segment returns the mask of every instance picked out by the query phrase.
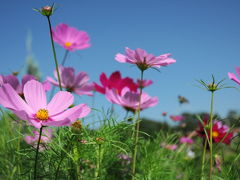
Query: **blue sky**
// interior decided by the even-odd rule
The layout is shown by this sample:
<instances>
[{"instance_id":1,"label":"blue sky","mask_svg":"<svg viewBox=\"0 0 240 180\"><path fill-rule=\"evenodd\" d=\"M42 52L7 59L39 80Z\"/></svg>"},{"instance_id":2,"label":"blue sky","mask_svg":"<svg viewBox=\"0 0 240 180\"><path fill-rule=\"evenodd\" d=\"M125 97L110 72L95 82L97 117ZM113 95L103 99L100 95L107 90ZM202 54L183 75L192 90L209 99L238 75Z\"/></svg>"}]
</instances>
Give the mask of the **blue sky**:
<instances>
[{"instance_id":1,"label":"blue sky","mask_svg":"<svg viewBox=\"0 0 240 180\"><path fill-rule=\"evenodd\" d=\"M23 68L27 54L25 43L28 32L31 31L32 37L32 50L43 74L43 78L52 74L54 63L50 43L46 18L31 9L38 8L55 2L58 8L52 18L53 27L60 23L65 23L82 30L87 31L91 38L92 47L88 49L71 53L65 66L73 66L79 71L87 71L92 81L99 81L99 76L103 71L108 75L119 69L124 77L128 76L137 79L140 73L138 69L128 64L121 64L114 60L115 54L119 52L123 53L125 47L144 49L156 55L171 53L172 57L176 59L177 63L161 69L161 73L153 70L146 71L145 78L154 80L154 84L145 91L152 96L158 96L159 104L155 107L144 111L143 116L159 120L163 111L175 114L186 111L192 112L209 111L210 93L199 88L196 79L211 80L211 73L219 80L226 78L226 84L233 86L238 86L227 78L227 72L235 72L235 67L240 65L240 26L239 22L240 16L240 0L228 0L170 0L166 1L154 0L83 0L70 0L66 1L60 0L53 1L37 0L1 0L0 19L1 23L0 34L1 39L0 48L0 56L1 60L0 73L5 75ZM224 116L231 109L240 110L240 93L234 89L226 89L216 92L215 111ZM101 94L96 96L96 108L110 107L110 105ZM178 94L189 98L190 105L179 106L177 99ZM63 58L64 51L60 46L56 45L59 60ZM85 101L91 103L91 97L78 97L81 103ZM120 107L116 107L120 114L124 113Z\"/></svg>"}]
</instances>

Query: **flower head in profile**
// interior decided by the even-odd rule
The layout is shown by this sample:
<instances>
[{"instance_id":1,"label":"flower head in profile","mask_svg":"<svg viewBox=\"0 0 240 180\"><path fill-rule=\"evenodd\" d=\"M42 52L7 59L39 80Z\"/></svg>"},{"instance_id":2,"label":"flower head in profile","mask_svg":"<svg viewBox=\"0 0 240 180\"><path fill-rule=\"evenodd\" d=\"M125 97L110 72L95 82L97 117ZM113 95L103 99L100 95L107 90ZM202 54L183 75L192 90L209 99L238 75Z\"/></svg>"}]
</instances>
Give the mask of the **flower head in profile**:
<instances>
[{"instance_id":1,"label":"flower head in profile","mask_svg":"<svg viewBox=\"0 0 240 180\"><path fill-rule=\"evenodd\" d=\"M105 93L107 99L111 102L115 104L117 104L123 107L128 111L129 111L135 112L139 107L139 100L140 94L139 92L135 92L128 90L130 89L126 87L122 90L121 94L117 93L115 90L108 90L107 88L106 95ZM158 98L156 97L151 97L147 94L143 92L141 96L141 101L140 110L141 110L157 105L158 101Z\"/></svg>"},{"instance_id":2,"label":"flower head in profile","mask_svg":"<svg viewBox=\"0 0 240 180\"><path fill-rule=\"evenodd\" d=\"M180 143L185 144L193 144L193 140L190 138L186 136L184 136L180 138Z\"/></svg>"},{"instance_id":3,"label":"flower head in profile","mask_svg":"<svg viewBox=\"0 0 240 180\"><path fill-rule=\"evenodd\" d=\"M185 118L183 116L179 115L171 115L170 118L172 120L178 122L183 120Z\"/></svg>"},{"instance_id":4,"label":"flower head in profile","mask_svg":"<svg viewBox=\"0 0 240 180\"><path fill-rule=\"evenodd\" d=\"M71 67L64 67L60 66L59 68L61 83L62 87L66 89L67 91L77 93L75 94L82 95L89 95L89 96L93 95L92 90L93 92L94 86L93 84L88 82L89 80L88 74L84 72L80 72L75 75L75 69ZM56 86L59 86L59 82L50 77L47 77L47 80L51 83ZM55 69L54 74L55 78L58 79L57 73Z\"/></svg>"},{"instance_id":5,"label":"flower head in profile","mask_svg":"<svg viewBox=\"0 0 240 180\"><path fill-rule=\"evenodd\" d=\"M12 87L12 86L7 83L0 87L0 104L5 107L13 111L13 113L17 115L20 119L28 121L32 125L37 128L41 128L43 126L60 126L69 125L78 119L84 117L90 112L90 108L84 104L77 105L71 108L68 107L73 104L74 97L71 93L63 91L58 91L52 99L47 105L46 93L42 84L35 80L29 80L25 85L23 90L25 101L20 97Z\"/></svg>"},{"instance_id":6,"label":"flower head in profile","mask_svg":"<svg viewBox=\"0 0 240 180\"><path fill-rule=\"evenodd\" d=\"M161 143L161 147L169 150L174 151L176 150L178 146L175 144L171 144Z\"/></svg>"},{"instance_id":7,"label":"flower head in profile","mask_svg":"<svg viewBox=\"0 0 240 180\"><path fill-rule=\"evenodd\" d=\"M32 9L40 13L44 16L50 17L54 12L55 10L54 4L51 6L47 5L43 7L40 9L34 9L36 8Z\"/></svg>"},{"instance_id":8,"label":"flower head in profile","mask_svg":"<svg viewBox=\"0 0 240 180\"><path fill-rule=\"evenodd\" d=\"M128 63L137 65L140 70L143 71L147 69L152 67L154 68L158 68L162 66L166 66L168 65L176 62L177 61L171 58L170 59L171 54L165 54L158 56L154 56L153 54L149 54L144 50L139 48L135 50L129 49L131 48L126 47L125 50L125 55L118 53L115 58L118 62L123 63Z\"/></svg>"},{"instance_id":9,"label":"flower head in profile","mask_svg":"<svg viewBox=\"0 0 240 180\"><path fill-rule=\"evenodd\" d=\"M47 143L51 142L52 138L52 129L43 129L40 141L41 143L39 149L40 147L40 151L43 151L44 150ZM24 137L24 139L26 143L31 145L36 148L37 146L38 141L40 133L37 131L33 131L33 136L29 136L29 135Z\"/></svg>"},{"instance_id":10,"label":"flower head in profile","mask_svg":"<svg viewBox=\"0 0 240 180\"><path fill-rule=\"evenodd\" d=\"M3 84L7 83L10 84L15 91L21 96L23 96L23 88L26 83L27 82L31 80L36 80L36 77L32 75L28 74L26 75L24 75L21 81L21 84L20 82L16 76L14 75L8 75L6 76L0 75L0 88ZM51 89L51 88L50 84L46 81L42 83L44 87L45 90L47 91Z\"/></svg>"},{"instance_id":11,"label":"flower head in profile","mask_svg":"<svg viewBox=\"0 0 240 180\"><path fill-rule=\"evenodd\" d=\"M229 79L233 80L234 81L239 85L240 85L240 81L236 76L234 73L230 73L229 71L228 75ZM240 67L237 67L236 70L237 75L240 77Z\"/></svg>"},{"instance_id":12,"label":"flower head in profile","mask_svg":"<svg viewBox=\"0 0 240 180\"><path fill-rule=\"evenodd\" d=\"M133 79L129 78L130 77L123 78L121 77L121 73L118 71L116 71L111 74L109 78L108 79L105 73L102 73L100 76L100 81L102 85L103 86L101 86L96 83L94 83L95 87L95 90L100 93L105 94L107 88L108 89L115 89L120 95L124 87L128 87L131 91L135 91L136 92L138 87L136 83L134 83Z\"/></svg>"},{"instance_id":13,"label":"flower head in profile","mask_svg":"<svg viewBox=\"0 0 240 180\"><path fill-rule=\"evenodd\" d=\"M212 138L214 143L219 143L221 142L226 144L230 144L231 142L232 136L233 138L233 133L231 132L230 131L228 126L223 124L221 121L215 120L213 121L212 134ZM204 122L204 127L202 123L199 124L199 129L196 131L200 137L205 138L206 138L206 134L204 130L204 128L205 128L209 138L210 134L210 129L207 124L208 120L205 119Z\"/></svg>"},{"instance_id":14,"label":"flower head in profile","mask_svg":"<svg viewBox=\"0 0 240 180\"><path fill-rule=\"evenodd\" d=\"M90 40L90 39L87 33L84 31L79 30L73 27L71 27L66 24L62 24L64 23L57 25L55 30L52 30L53 40L67 50L71 51L80 50L87 48L91 46L89 42Z\"/></svg>"}]
</instances>

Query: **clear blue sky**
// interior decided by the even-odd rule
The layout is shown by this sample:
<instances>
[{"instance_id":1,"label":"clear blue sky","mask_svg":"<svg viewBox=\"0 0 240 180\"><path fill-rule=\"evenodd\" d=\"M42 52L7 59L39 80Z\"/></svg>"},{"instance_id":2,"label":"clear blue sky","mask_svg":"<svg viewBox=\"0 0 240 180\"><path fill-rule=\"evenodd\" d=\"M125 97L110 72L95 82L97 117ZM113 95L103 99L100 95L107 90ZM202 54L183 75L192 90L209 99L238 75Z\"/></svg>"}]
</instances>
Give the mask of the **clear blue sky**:
<instances>
[{"instance_id":1,"label":"clear blue sky","mask_svg":"<svg viewBox=\"0 0 240 180\"><path fill-rule=\"evenodd\" d=\"M39 8L45 5L55 2L58 8L52 19L53 27L62 22L88 32L91 38L92 47L88 49L71 53L65 65L73 66L79 71L87 71L92 81L98 81L100 73L104 72L108 75L119 69L123 76L129 76L133 78L139 78L139 70L128 64L121 64L114 60L115 54L119 52L123 53L126 46L133 49L142 48L153 54L158 55L165 53L172 53L173 58L177 59L177 63L161 69L161 73L153 70L146 71L145 78L154 80L154 84L145 91L151 95L159 97L159 104L155 107L144 111L144 116L157 120L161 118L161 112L166 111L172 114L177 114L184 111L196 112L209 111L210 93L197 87L196 79L211 80L211 73L219 80L227 78L226 83L231 86L236 85L226 77L228 72L235 72L235 67L240 65L240 0L164 0L64 0L49 1L43 0L1 0L0 20L1 24L0 33L0 56L1 60L0 73L5 74L21 69L24 65L27 56L25 42L28 31L31 31L33 39L32 45L34 56L37 60L44 77L51 75L54 68L53 57L51 49L47 23L46 19L31 8ZM233 89L226 89L216 93L215 111L224 116L229 109L240 110L240 92ZM106 108L110 106L102 95L97 95L96 102L98 109L102 106ZM185 96L190 100L190 104L180 107L176 99L179 94ZM58 59L62 59L64 51L61 47L57 46ZM83 101L91 102L90 97L77 98ZM116 109L122 114L121 108Z\"/></svg>"}]
</instances>

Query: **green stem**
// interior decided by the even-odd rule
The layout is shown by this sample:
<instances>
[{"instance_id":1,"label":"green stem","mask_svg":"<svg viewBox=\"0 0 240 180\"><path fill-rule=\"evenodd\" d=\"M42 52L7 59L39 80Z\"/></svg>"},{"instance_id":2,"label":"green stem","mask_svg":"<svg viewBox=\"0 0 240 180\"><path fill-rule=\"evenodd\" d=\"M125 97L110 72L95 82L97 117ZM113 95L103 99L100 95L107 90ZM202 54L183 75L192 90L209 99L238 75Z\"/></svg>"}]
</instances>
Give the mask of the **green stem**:
<instances>
[{"instance_id":1,"label":"green stem","mask_svg":"<svg viewBox=\"0 0 240 180\"><path fill-rule=\"evenodd\" d=\"M41 126L39 136L37 145L37 149L35 157L35 161L34 172L34 180L38 179L37 178L37 164L39 151L39 147L41 139L42 134L43 126Z\"/></svg>"},{"instance_id":2,"label":"green stem","mask_svg":"<svg viewBox=\"0 0 240 180\"><path fill-rule=\"evenodd\" d=\"M139 135L140 119L141 104L141 100L142 92L143 88L141 86L140 88L139 103L137 111L137 121L135 125L135 129L134 144L133 158L132 167L132 180L136 179L135 178L136 168L136 160L137 156L138 144ZM140 80L142 83L143 79L143 72L145 71L141 70L141 76Z\"/></svg>"},{"instance_id":3,"label":"green stem","mask_svg":"<svg viewBox=\"0 0 240 180\"><path fill-rule=\"evenodd\" d=\"M213 113L214 97L214 93L212 90L211 99L210 116L210 123L209 121L210 125L210 146L209 144L210 150L210 165L209 180L213 179L212 178L213 166L213 141L212 136L213 120Z\"/></svg>"},{"instance_id":4,"label":"green stem","mask_svg":"<svg viewBox=\"0 0 240 180\"><path fill-rule=\"evenodd\" d=\"M63 67L65 63L68 55L70 53L68 52L70 51L66 50L61 64Z\"/></svg>"},{"instance_id":5,"label":"green stem","mask_svg":"<svg viewBox=\"0 0 240 180\"><path fill-rule=\"evenodd\" d=\"M201 171L201 180L204 180L204 173L205 163L206 153L207 141L205 138L204 145L204 146L202 158Z\"/></svg>"},{"instance_id":6,"label":"green stem","mask_svg":"<svg viewBox=\"0 0 240 180\"><path fill-rule=\"evenodd\" d=\"M62 90L62 88L60 75L59 71L57 58L54 44L52 34L52 30L50 18L49 16L46 16L48 21L49 27L49 29L51 40L52 49L54 57L55 64L58 78L59 85L61 92Z\"/></svg>"},{"instance_id":7,"label":"green stem","mask_svg":"<svg viewBox=\"0 0 240 180\"><path fill-rule=\"evenodd\" d=\"M101 171L101 153L102 149L101 144L98 144L98 154L97 158L96 169L95 178L96 178L100 179L101 175L100 173Z\"/></svg>"}]
</instances>

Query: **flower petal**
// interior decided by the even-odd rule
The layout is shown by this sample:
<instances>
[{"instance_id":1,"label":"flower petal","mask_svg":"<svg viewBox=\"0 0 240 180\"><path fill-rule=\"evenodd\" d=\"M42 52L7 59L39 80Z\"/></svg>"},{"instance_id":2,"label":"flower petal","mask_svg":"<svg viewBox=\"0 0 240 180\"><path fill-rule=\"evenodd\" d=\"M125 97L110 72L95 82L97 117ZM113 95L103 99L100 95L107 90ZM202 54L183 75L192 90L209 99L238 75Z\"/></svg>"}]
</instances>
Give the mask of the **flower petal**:
<instances>
[{"instance_id":1,"label":"flower petal","mask_svg":"<svg viewBox=\"0 0 240 180\"><path fill-rule=\"evenodd\" d=\"M47 105L46 97L46 93L42 84L39 82L35 80L31 80L27 82L24 87L24 96L26 101L32 109L36 112L40 109L45 109Z\"/></svg>"},{"instance_id":2,"label":"flower petal","mask_svg":"<svg viewBox=\"0 0 240 180\"><path fill-rule=\"evenodd\" d=\"M74 97L73 96L71 93L64 91L59 91L52 99L48 105L47 104L47 109L49 112L49 116L52 116L62 112L66 109L71 105L73 104Z\"/></svg>"}]
</instances>

